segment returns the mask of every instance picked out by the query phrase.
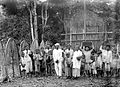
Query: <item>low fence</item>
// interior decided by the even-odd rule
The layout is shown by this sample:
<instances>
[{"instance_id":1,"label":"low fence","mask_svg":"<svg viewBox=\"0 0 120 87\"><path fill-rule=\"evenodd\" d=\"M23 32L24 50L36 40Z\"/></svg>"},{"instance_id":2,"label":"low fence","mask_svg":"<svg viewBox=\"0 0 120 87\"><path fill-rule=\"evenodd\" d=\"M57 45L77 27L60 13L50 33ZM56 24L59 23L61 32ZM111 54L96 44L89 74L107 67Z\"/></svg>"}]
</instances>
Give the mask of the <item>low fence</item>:
<instances>
[{"instance_id":1,"label":"low fence","mask_svg":"<svg viewBox=\"0 0 120 87\"><path fill-rule=\"evenodd\" d=\"M92 41L95 47L95 49L98 49L102 43L102 41L106 39L110 41L113 41L112 36L113 36L113 32L88 32L84 33L75 33L69 34L71 33L67 34L61 34L65 36L65 39L60 42L62 42L66 44L71 44L73 46L78 45L82 45L80 44L84 41Z\"/></svg>"}]
</instances>

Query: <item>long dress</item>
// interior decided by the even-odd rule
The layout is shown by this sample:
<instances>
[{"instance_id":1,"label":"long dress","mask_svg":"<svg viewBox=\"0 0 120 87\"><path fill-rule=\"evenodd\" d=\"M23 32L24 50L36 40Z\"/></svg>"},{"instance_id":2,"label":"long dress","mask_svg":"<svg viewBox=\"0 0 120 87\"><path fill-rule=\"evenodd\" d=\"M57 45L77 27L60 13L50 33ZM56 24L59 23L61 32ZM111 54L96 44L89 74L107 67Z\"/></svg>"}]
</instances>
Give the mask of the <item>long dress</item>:
<instances>
[{"instance_id":1,"label":"long dress","mask_svg":"<svg viewBox=\"0 0 120 87\"><path fill-rule=\"evenodd\" d=\"M81 57L83 55L81 51L79 49L77 52L76 50L73 54L73 60L72 58L73 66L73 76L75 77L79 77L80 75L81 62L82 57L79 61L77 58L77 57Z\"/></svg>"},{"instance_id":2,"label":"long dress","mask_svg":"<svg viewBox=\"0 0 120 87\"><path fill-rule=\"evenodd\" d=\"M29 55L29 50L27 51L28 50L24 50L23 53L25 54L24 58L26 63L25 70L26 68L26 73L32 72L33 71L32 68L32 61Z\"/></svg>"},{"instance_id":3,"label":"long dress","mask_svg":"<svg viewBox=\"0 0 120 87\"><path fill-rule=\"evenodd\" d=\"M85 66L85 70L89 70L91 73L91 67L89 63L93 62L92 61L91 58L91 54L92 50L88 51L83 51L83 52L85 56L86 62L87 64Z\"/></svg>"},{"instance_id":4,"label":"long dress","mask_svg":"<svg viewBox=\"0 0 120 87\"><path fill-rule=\"evenodd\" d=\"M105 56L105 69L106 71L110 71L112 60L112 51L106 51Z\"/></svg>"}]
</instances>

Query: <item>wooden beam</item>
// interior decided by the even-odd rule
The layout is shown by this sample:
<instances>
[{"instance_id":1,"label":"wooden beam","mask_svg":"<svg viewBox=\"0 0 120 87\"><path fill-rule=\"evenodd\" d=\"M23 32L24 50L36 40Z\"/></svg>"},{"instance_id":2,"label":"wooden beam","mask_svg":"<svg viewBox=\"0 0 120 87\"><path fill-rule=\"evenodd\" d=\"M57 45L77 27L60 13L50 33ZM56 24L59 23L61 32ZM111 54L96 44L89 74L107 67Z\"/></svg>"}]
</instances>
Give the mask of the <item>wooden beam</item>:
<instances>
[{"instance_id":1,"label":"wooden beam","mask_svg":"<svg viewBox=\"0 0 120 87\"><path fill-rule=\"evenodd\" d=\"M98 39L91 39L93 40L89 39L89 40L87 38L86 41L100 41L102 40ZM82 40L72 40L72 42L78 42L85 41L86 40L81 39ZM60 40L63 42L70 42L70 40ZM113 40L113 38L108 38L108 40Z\"/></svg>"},{"instance_id":2,"label":"wooden beam","mask_svg":"<svg viewBox=\"0 0 120 87\"><path fill-rule=\"evenodd\" d=\"M102 34L106 33L109 34L113 34L113 32L86 32L87 35L88 34ZM71 33L73 35L81 35L86 34L84 33ZM70 35L70 33L68 33L66 34L60 34L63 35Z\"/></svg>"}]
</instances>

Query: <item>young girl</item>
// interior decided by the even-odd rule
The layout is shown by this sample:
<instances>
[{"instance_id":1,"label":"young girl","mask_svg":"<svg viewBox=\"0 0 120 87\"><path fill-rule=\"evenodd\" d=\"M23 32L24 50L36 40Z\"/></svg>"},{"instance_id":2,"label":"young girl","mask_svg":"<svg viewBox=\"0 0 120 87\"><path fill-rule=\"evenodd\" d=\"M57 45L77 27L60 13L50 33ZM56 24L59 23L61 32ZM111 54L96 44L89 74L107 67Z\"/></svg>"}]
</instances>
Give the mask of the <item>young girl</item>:
<instances>
[{"instance_id":1,"label":"young girl","mask_svg":"<svg viewBox=\"0 0 120 87\"><path fill-rule=\"evenodd\" d=\"M98 54L96 68L97 66L97 76L101 76L102 77L104 73L103 74L102 67L102 51L98 51L97 54Z\"/></svg>"},{"instance_id":2,"label":"young girl","mask_svg":"<svg viewBox=\"0 0 120 87\"><path fill-rule=\"evenodd\" d=\"M40 58L40 51L41 50L37 49L36 48L34 56L35 66L35 74L37 77L39 73L40 75L40 60L39 62Z\"/></svg>"},{"instance_id":3,"label":"young girl","mask_svg":"<svg viewBox=\"0 0 120 87\"><path fill-rule=\"evenodd\" d=\"M96 51L95 51L90 54L92 54L91 59L92 60L91 64L91 68L92 72L91 72L94 77L97 75L97 68L96 70L97 59L98 55Z\"/></svg>"},{"instance_id":4,"label":"young girl","mask_svg":"<svg viewBox=\"0 0 120 87\"><path fill-rule=\"evenodd\" d=\"M32 70L32 61L29 55L30 50L27 50L27 49L23 51L24 55L24 60L26 64L25 63L25 67L27 75L27 76L31 75L32 77L32 72L31 74Z\"/></svg>"},{"instance_id":5,"label":"young girl","mask_svg":"<svg viewBox=\"0 0 120 87\"><path fill-rule=\"evenodd\" d=\"M21 69L20 67L21 71L21 74L24 79L26 76L26 61L24 57L24 53L22 53L20 61L20 65Z\"/></svg>"}]
</instances>

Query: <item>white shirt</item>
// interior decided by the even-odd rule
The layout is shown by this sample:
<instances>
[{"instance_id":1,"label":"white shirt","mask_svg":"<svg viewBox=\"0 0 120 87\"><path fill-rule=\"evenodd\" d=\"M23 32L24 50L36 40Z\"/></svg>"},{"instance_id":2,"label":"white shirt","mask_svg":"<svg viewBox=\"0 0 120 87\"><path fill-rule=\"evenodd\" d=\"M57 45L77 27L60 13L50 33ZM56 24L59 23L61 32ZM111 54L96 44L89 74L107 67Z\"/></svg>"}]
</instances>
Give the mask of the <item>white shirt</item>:
<instances>
[{"instance_id":1,"label":"white shirt","mask_svg":"<svg viewBox=\"0 0 120 87\"><path fill-rule=\"evenodd\" d=\"M107 53L107 51L101 48L103 47L101 45L100 49L102 52L102 62L105 62L106 61L106 57L105 57Z\"/></svg>"},{"instance_id":2,"label":"white shirt","mask_svg":"<svg viewBox=\"0 0 120 87\"><path fill-rule=\"evenodd\" d=\"M29 49L28 51L26 50L23 51L24 55L24 59L27 63L28 62L32 61L29 55L30 51Z\"/></svg>"},{"instance_id":3,"label":"white shirt","mask_svg":"<svg viewBox=\"0 0 120 87\"><path fill-rule=\"evenodd\" d=\"M54 49L53 52L53 59L55 63L58 59L60 63L61 62L63 61L63 57L62 56L63 50L61 49L56 50L58 49Z\"/></svg>"},{"instance_id":4,"label":"white shirt","mask_svg":"<svg viewBox=\"0 0 120 87\"><path fill-rule=\"evenodd\" d=\"M88 51L84 51L83 50L85 57L87 63L92 62L91 57L91 52L92 50Z\"/></svg>"},{"instance_id":5,"label":"white shirt","mask_svg":"<svg viewBox=\"0 0 120 87\"><path fill-rule=\"evenodd\" d=\"M73 64L73 68L77 68L80 69L81 64L81 60L79 61L77 60L77 56L78 57L82 56L82 53L79 49L77 52L76 50L73 54L73 59L72 60Z\"/></svg>"},{"instance_id":6,"label":"white shirt","mask_svg":"<svg viewBox=\"0 0 120 87\"><path fill-rule=\"evenodd\" d=\"M68 50L70 49L66 49L65 52L65 54L70 53L70 58L72 58L73 54L74 51L72 49Z\"/></svg>"},{"instance_id":7,"label":"white shirt","mask_svg":"<svg viewBox=\"0 0 120 87\"><path fill-rule=\"evenodd\" d=\"M105 58L105 62L108 63L112 63L112 51L107 51L104 53L105 57L104 55Z\"/></svg>"}]
</instances>

